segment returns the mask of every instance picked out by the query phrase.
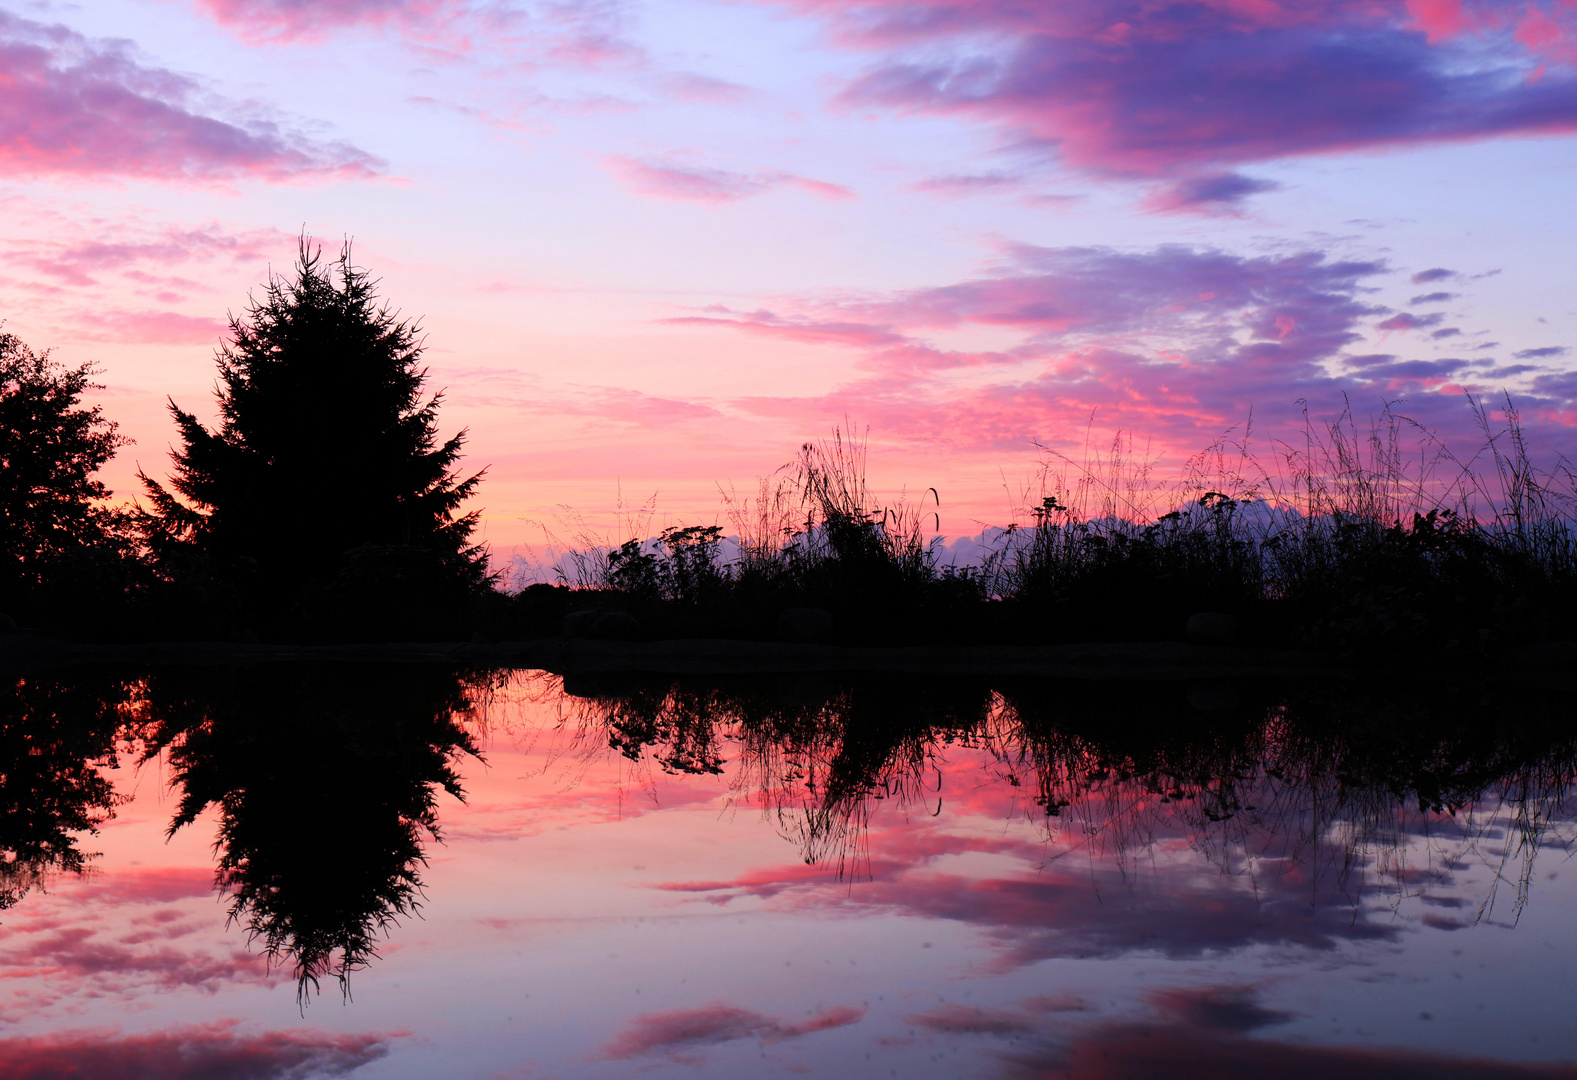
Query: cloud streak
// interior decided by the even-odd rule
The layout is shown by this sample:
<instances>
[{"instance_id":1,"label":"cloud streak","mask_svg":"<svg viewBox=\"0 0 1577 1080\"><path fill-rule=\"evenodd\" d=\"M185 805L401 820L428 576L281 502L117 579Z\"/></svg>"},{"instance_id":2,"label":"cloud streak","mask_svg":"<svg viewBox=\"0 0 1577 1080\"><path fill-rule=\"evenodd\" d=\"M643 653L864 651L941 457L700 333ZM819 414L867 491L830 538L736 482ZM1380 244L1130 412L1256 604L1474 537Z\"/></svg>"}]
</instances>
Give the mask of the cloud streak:
<instances>
[{"instance_id":1,"label":"cloud streak","mask_svg":"<svg viewBox=\"0 0 1577 1080\"><path fill-rule=\"evenodd\" d=\"M89 1031L64 1032L42 1036L0 1039L0 1074L32 1080L60 1080L89 1076L102 1080L202 1080L221 1076L231 1080L288 1080L292 1078L344 1076L386 1055L396 1034L340 1034L307 1030L272 1031L252 1036L240 1033L234 1020L128 1035Z\"/></svg>"},{"instance_id":2,"label":"cloud streak","mask_svg":"<svg viewBox=\"0 0 1577 1080\"><path fill-rule=\"evenodd\" d=\"M667 162L651 162L623 155L609 155L605 160L606 167L632 190L640 194L671 200L721 204L735 202L781 187L797 187L828 201L843 201L857 197L853 191L840 185L790 174L772 171L747 173Z\"/></svg>"}]
</instances>

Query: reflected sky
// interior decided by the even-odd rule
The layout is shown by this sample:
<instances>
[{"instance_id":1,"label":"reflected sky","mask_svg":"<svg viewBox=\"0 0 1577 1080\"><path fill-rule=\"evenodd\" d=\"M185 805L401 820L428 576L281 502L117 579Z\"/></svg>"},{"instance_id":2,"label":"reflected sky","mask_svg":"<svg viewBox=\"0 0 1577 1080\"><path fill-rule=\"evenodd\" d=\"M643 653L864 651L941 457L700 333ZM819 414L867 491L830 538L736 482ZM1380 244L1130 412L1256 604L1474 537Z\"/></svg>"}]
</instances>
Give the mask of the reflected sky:
<instances>
[{"instance_id":1,"label":"reflected sky","mask_svg":"<svg viewBox=\"0 0 1577 1080\"><path fill-rule=\"evenodd\" d=\"M12 905L0 914L0 1073L41 1077L560 1077L810 1075L837 1077L1577 1076L1573 821L1568 794L1577 754L1558 695L1449 686L1380 698L1366 688L1130 688L798 680L721 685L632 682L570 686L536 673L463 673L370 666L24 679L5 695L5 835Z\"/></svg>"}]
</instances>

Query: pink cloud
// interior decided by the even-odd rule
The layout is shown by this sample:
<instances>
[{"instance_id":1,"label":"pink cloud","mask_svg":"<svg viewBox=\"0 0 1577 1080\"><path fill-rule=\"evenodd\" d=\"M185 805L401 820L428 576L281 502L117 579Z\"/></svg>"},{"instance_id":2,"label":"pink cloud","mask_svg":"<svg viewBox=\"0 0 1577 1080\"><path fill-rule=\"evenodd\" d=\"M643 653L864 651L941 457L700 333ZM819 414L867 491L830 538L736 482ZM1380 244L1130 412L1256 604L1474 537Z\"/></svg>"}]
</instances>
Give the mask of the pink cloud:
<instances>
[{"instance_id":1,"label":"pink cloud","mask_svg":"<svg viewBox=\"0 0 1577 1080\"><path fill-rule=\"evenodd\" d=\"M96 875L77 886L77 898L79 902L91 901L116 905L131 903L168 903L187 898L211 896L214 889L213 869L205 867L161 867L154 869L126 870Z\"/></svg>"},{"instance_id":2,"label":"pink cloud","mask_svg":"<svg viewBox=\"0 0 1577 1080\"><path fill-rule=\"evenodd\" d=\"M396 34L432 60L474 59L482 52L501 54L516 68L566 67L588 69L648 67L646 53L625 34L626 9L618 0L544 0L534 3L498 4L483 0L197 0L198 6L213 21L247 43L257 45L319 42L340 33L369 32ZM512 128L518 124L495 118L489 110L461 109L484 120Z\"/></svg>"},{"instance_id":3,"label":"pink cloud","mask_svg":"<svg viewBox=\"0 0 1577 1080\"><path fill-rule=\"evenodd\" d=\"M721 413L710 405L700 402L653 395L629 388L604 386L576 387L551 392L543 390L537 378L514 371L459 371L467 387L450 395L449 400L493 407L506 407L535 414L583 416L648 428L660 428L719 417Z\"/></svg>"},{"instance_id":4,"label":"pink cloud","mask_svg":"<svg viewBox=\"0 0 1577 1080\"><path fill-rule=\"evenodd\" d=\"M286 131L273 121L225 121L197 110L198 86L186 77L138 63L122 43L92 41L59 25L46 25L0 12L0 175L27 177L65 174L213 180L253 177L271 180L371 176L380 164L363 152L343 143L323 143Z\"/></svg>"},{"instance_id":5,"label":"pink cloud","mask_svg":"<svg viewBox=\"0 0 1577 1080\"><path fill-rule=\"evenodd\" d=\"M742 173L706 167L643 161L623 155L609 155L605 160L606 166L636 192L661 198L719 204L741 200L784 185L798 187L824 199L838 201L855 198L854 191L839 185L780 172Z\"/></svg>"},{"instance_id":6,"label":"pink cloud","mask_svg":"<svg viewBox=\"0 0 1577 1080\"><path fill-rule=\"evenodd\" d=\"M975 0L781 0L789 8L826 20L845 47L872 55L873 65L841 94L849 105L958 116L999 126L1017 145L1053 149L1066 163L1106 176L1184 180L1153 204L1158 208L1190 209L1235 203L1266 184L1225 171L1233 165L1306 155L1421 143L1577 131L1577 80L1572 69L1577 11L1567 4L1442 0L1321 0L1307 4L1106 0L1061 4L1004 4Z\"/></svg>"},{"instance_id":7,"label":"pink cloud","mask_svg":"<svg viewBox=\"0 0 1577 1080\"><path fill-rule=\"evenodd\" d=\"M124 228L96 222L93 236L61 241L54 232L44 239L30 241L13 239L5 260L72 287L96 287L102 274L118 271L130 279L154 284L160 281L138 268L144 266L167 267L219 259L254 262L279 249L287 238L276 230L265 229L231 233L214 224L195 229L175 227L130 232Z\"/></svg>"},{"instance_id":8,"label":"pink cloud","mask_svg":"<svg viewBox=\"0 0 1577 1080\"><path fill-rule=\"evenodd\" d=\"M292 1077L343 1076L387 1055L390 1041L401 1034L341 1034L304 1029L271 1031L255 1035L240 1034L235 1020L128 1035L96 1031L69 1031L40 1036L0 1038L0 1074L32 1080L63 1080L84 1077L106 1080L201 1080L222 1076L230 1080L287 1080Z\"/></svg>"},{"instance_id":9,"label":"pink cloud","mask_svg":"<svg viewBox=\"0 0 1577 1080\"><path fill-rule=\"evenodd\" d=\"M694 73L677 73L666 77L663 81L663 87L670 96L679 101L706 104L736 104L755 95L756 91L738 84Z\"/></svg>"},{"instance_id":10,"label":"pink cloud","mask_svg":"<svg viewBox=\"0 0 1577 1080\"><path fill-rule=\"evenodd\" d=\"M137 931L119 935L79 924L34 937L0 951L11 978L24 975L62 977L75 983L91 985L96 992L144 992L151 987L170 989L185 987L212 989L227 983L271 984L273 980L265 960L236 949L217 956L197 946L181 948L169 940L190 934L188 927L178 927L163 935Z\"/></svg>"},{"instance_id":11,"label":"pink cloud","mask_svg":"<svg viewBox=\"0 0 1577 1080\"><path fill-rule=\"evenodd\" d=\"M694 1051L712 1045L753 1038L765 1043L775 1043L857 1023L864 1017L866 1009L843 1006L829 1008L799 1023L786 1024L750 1010L718 1002L699 1008L645 1014L637 1017L603 1048L604 1057L614 1060L622 1060L660 1052L675 1061L694 1061Z\"/></svg>"},{"instance_id":12,"label":"pink cloud","mask_svg":"<svg viewBox=\"0 0 1577 1080\"><path fill-rule=\"evenodd\" d=\"M448 0L199 0L199 7L215 21L247 39L289 41L319 39L327 33L352 27L382 27L392 23L412 25L436 20L464 5Z\"/></svg>"}]
</instances>

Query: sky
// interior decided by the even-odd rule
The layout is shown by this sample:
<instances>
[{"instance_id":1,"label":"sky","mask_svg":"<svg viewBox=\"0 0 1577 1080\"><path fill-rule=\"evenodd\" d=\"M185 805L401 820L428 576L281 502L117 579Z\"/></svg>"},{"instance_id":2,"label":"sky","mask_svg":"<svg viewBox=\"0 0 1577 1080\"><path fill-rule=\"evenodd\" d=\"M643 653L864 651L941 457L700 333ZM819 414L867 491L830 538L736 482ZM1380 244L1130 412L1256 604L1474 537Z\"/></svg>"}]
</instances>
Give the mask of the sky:
<instances>
[{"instance_id":1,"label":"sky","mask_svg":"<svg viewBox=\"0 0 1577 1080\"><path fill-rule=\"evenodd\" d=\"M617 509L655 503L655 523L717 519L724 489L743 493L835 426L869 435L871 478L883 492L938 490L940 531L958 537L1013 518L1044 455L1126 440L1163 475L1181 475L1189 456L1248 427L1263 461L1350 405L1362 429L1386 402L1468 458L1483 441L1468 400L1515 401L1538 460L1577 451L1577 221L1569 207L1577 154L1577 4L1570 0L1070 0L1058 4L995 0L96 0L93 4L0 1L0 320L28 344L100 369L98 401L133 441L104 471L117 497L135 495L137 468L161 475L174 434L167 399L211 418L215 346L252 291L291 263L303 231L333 250L347 238L392 305L425 327L430 387L444 391L444 431L468 429L467 463L482 468L483 536L500 556L566 532L577 516L614 538Z\"/></svg>"}]
</instances>

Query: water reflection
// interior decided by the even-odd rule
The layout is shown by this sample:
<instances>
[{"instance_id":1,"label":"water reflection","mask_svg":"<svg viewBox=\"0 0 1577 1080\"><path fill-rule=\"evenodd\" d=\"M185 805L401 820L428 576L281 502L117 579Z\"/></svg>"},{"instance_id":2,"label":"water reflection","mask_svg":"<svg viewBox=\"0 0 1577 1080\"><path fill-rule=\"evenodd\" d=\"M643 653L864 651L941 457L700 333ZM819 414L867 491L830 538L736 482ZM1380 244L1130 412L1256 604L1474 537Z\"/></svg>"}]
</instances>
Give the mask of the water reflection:
<instances>
[{"instance_id":1,"label":"water reflection","mask_svg":"<svg viewBox=\"0 0 1577 1080\"><path fill-rule=\"evenodd\" d=\"M1467 683L1416 688L1127 685L830 677L711 681L622 678L582 680L368 665L158 671L138 676L84 673L10 679L0 703L0 907L12 906L47 877L89 868L88 839L118 808L109 773L119 760L158 765L178 796L169 835L214 814L216 888L262 952L291 970L303 994L371 963L379 941L418 908L428 845L439 836L440 794L463 797L460 768L476 755L487 709L513 694L559 709L558 733L584 756L617 755L676 774L714 778L771 815L803 861L713 880L663 881L667 894L727 903L736 898L795 898L805 906L903 914L977 927L992 945L996 971L1014 971L1048 958L1110 958L1145 950L1182 959L1265 945L1328 952L1347 942L1395 941L1405 926L1393 916L1404 899L1424 906L1423 924L1448 930L1488 918L1513 923L1527 902L1538 852L1572 845L1570 805L1577 746L1568 704L1554 691ZM1028 817L1038 830L959 833L932 819L956 805ZM1258 1016L1245 995L1225 1003L1155 999L1156 1016ZM914 1023L936 1030L1040 1024L1028 1013L974 1018L946 1009ZM812 1022L741 1018L736 1007L726 1023L776 1038ZM907 810L906 823L872 828L881 806ZM950 858L1003 857L961 873ZM1191 1039L1213 1029L1190 1020Z\"/></svg>"},{"instance_id":2,"label":"water reflection","mask_svg":"<svg viewBox=\"0 0 1577 1080\"><path fill-rule=\"evenodd\" d=\"M1577 765L1577 737L1564 696L1546 690L1465 683L1398 690L1361 684L1289 687L933 682L885 678L836 683L808 681L571 683L567 722L584 749L606 746L674 772L731 772L736 790L773 812L808 864L831 864L860 885L859 903L978 924L1003 945L1004 966L1050 958L1108 956L1143 948L1183 957L1264 942L1330 949L1340 940L1393 939L1401 925L1387 917L1402 899L1422 899L1427 924L1449 929L1492 915L1515 921L1528 897L1535 857L1544 846L1572 847L1569 798ZM955 879L915 869L956 850L953 839L912 828L898 851L872 851L868 828L874 806L888 799L923 817L942 811L949 755L957 749L985 755L989 776L964 778L973 799L985 783L1016 794L1019 812L1041 822L1048 844L1035 878ZM712 897L771 896L804 886L802 877L788 871L776 878L677 885ZM1462 866L1470 855L1489 856L1493 867L1478 894L1464 900ZM1180 848L1204 857L1217 875L1205 880L1175 864ZM1140 878L1138 866L1174 871ZM1088 865L1058 867L1077 853Z\"/></svg>"},{"instance_id":3,"label":"water reflection","mask_svg":"<svg viewBox=\"0 0 1577 1080\"><path fill-rule=\"evenodd\" d=\"M143 758L164 755L180 797L170 834L193 823L210 805L219 810L216 887L230 895L230 920L244 927L270 959L291 964L302 995L330 974L345 988L348 975L375 957L377 940L418 907L425 839L439 837L437 790L463 797L455 762L478 751L462 722L477 680L435 668L368 666L160 673L146 680L144 701L149 720Z\"/></svg>"}]
</instances>

